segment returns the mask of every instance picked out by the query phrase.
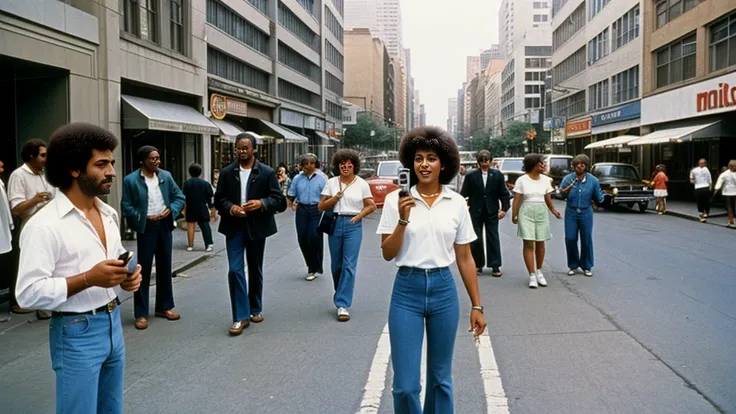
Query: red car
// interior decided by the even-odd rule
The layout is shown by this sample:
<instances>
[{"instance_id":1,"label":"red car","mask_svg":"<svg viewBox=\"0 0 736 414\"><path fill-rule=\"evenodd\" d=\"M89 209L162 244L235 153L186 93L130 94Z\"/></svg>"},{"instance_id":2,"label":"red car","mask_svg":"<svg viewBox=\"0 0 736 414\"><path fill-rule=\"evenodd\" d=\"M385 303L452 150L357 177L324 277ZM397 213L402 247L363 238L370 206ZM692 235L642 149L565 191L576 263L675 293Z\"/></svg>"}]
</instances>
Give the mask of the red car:
<instances>
[{"instance_id":1,"label":"red car","mask_svg":"<svg viewBox=\"0 0 736 414\"><path fill-rule=\"evenodd\" d=\"M365 180L369 185L375 202L378 207L382 207L384 203L386 195L394 191L399 188L397 183L398 177L398 171L403 165L397 160L393 161L381 161L376 169L376 175Z\"/></svg>"}]
</instances>

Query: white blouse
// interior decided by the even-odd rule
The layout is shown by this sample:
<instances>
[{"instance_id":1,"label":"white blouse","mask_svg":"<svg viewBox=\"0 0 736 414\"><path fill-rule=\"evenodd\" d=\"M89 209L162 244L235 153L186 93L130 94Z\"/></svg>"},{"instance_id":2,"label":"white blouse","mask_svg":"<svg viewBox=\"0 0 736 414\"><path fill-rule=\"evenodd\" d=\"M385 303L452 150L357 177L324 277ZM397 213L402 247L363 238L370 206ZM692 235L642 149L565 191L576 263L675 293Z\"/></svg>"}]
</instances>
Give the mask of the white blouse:
<instances>
[{"instance_id":1,"label":"white blouse","mask_svg":"<svg viewBox=\"0 0 736 414\"><path fill-rule=\"evenodd\" d=\"M540 175L538 180L534 180L525 174L517 179L515 183L514 192L523 195L523 202L530 203L545 203L545 195L553 192L554 190L551 184L551 180L548 176Z\"/></svg>"},{"instance_id":2,"label":"white blouse","mask_svg":"<svg viewBox=\"0 0 736 414\"><path fill-rule=\"evenodd\" d=\"M426 269L438 268L450 266L456 260L454 245L468 244L477 239L466 202L461 195L443 186L441 194L431 207L421 198L414 185L411 189L411 194L415 198L416 206L411 210L402 245L395 259L396 266L405 266ZM398 224L399 216L398 206L399 194L398 190L386 195L377 234L392 234Z\"/></svg>"},{"instance_id":3,"label":"white blouse","mask_svg":"<svg viewBox=\"0 0 736 414\"><path fill-rule=\"evenodd\" d=\"M373 198L369 184L363 179L356 176L354 182L346 188L347 184L342 184L343 196L336 204L333 210L335 213L343 215L356 215L360 213L364 207L364 199L369 198ZM340 185L339 176L329 179L321 194L323 196L332 197L340 191Z\"/></svg>"}]
</instances>

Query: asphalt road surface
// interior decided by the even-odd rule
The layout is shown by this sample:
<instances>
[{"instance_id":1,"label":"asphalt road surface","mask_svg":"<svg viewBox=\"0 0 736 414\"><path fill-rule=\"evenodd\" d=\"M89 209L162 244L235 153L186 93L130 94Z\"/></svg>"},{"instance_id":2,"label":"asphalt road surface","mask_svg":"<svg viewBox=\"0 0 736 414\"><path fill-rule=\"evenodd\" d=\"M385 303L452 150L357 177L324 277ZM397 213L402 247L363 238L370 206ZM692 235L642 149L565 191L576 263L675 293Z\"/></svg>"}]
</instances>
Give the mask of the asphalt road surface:
<instances>
[{"instance_id":1,"label":"asphalt road surface","mask_svg":"<svg viewBox=\"0 0 736 414\"><path fill-rule=\"evenodd\" d=\"M622 211L595 214L596 275L567 277L562 222L553 219L553 240L549 243L545 273L550 287L528 290L516 229L507 217L501 225L504 262L502 279L492 278L487 268L479 283L490 329L477 346L467 331L470 305L458 274L457 281L462 305L454 363L455 406L457 413L691 413L736 412L736 300L736 231L670 217ZM337 323L332 302L332 283L329 273L310 283L304 280L306 270L294 234L293 213L279 215L280 232L267 242L265 273L264 324L252 324L241 337L229 337L230 314L225 255L221 253L175 280L176 308L183 316L177 323L154 318L145 332L133 329L132 299L122 304L127 350L125 409L126 413L392 413L390 352L386 327L388 307L395 266L380 258L379 237L374 234L379 214L366 219L351 322ZM54 406L54 378L48 351L48 323L17 315L0 326L0 413L50 413ZM329 254L326 248L325 269L329 269Z\"/></svg>"}]
</instances>

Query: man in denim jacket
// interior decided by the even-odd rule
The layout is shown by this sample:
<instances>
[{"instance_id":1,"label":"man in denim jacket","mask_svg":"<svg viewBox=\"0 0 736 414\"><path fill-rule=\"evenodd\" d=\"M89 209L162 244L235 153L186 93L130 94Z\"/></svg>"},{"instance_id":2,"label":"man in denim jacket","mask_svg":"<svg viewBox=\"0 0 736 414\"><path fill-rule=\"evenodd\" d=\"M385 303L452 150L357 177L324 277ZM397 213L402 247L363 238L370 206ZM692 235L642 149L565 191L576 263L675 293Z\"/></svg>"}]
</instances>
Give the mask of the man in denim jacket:
<instances>
[{"instance_id":1,"label":"man in denim jacket","mask_svg":"<svg viewBox=\"0 0 736 414\"><path fill-rule=\"evenodd\" d=\"M137 250L138 262L142 267L142 282L140 288L134 295L135 328L140 329L148 328L150 280L153 258L156 257L156 293L155 316L172 321L180 319L180 315L173 311L174 305L172 275L172 232L175 227L174 221L185 205L185 197L169 172L159 168L160 162L160 153L154 146L143 146L137 151L141 167L124 178L121 208L129 228L137 232Z\"/></svg>"},{"instance_id":2,"label":"man in denim jacket","mask_svg":"<svg viewBox=\"0 0 736 414\"><path fill-rule=\"evenodd\" d=\"M596 202L599 206L605 199L598 179L587 171L590 166L590 160L587 155L582 154L575 157L572 162L575 172L564 177L561 183L562 192L567 195L567 204L565 212L565 237L568 267L568 275L573 276L577 268L581 268L586 276L591 277L594 263L593 240L592 236L593 228L593 214L592 203ZM580 252L578 248L578 238L580 242Z\"/></svg>"}]
</instances>

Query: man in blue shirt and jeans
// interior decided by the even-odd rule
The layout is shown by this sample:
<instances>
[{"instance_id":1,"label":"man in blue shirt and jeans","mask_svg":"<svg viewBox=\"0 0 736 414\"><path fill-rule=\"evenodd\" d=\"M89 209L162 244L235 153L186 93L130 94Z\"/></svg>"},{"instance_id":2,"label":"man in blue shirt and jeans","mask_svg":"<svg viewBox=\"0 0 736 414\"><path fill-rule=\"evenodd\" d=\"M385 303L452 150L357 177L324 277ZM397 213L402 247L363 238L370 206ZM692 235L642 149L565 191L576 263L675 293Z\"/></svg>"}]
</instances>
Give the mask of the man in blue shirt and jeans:
<instances>
[{"instance_id":1,"label":"man in blue shirt and jeans","mask_svg":"<svg viewBox=\"0 0 736 414\"><path fill-rule=\"evenodd\" d=\"M575 172L564 177L561 183L562 192L567 195L567 204L565 212L565 237L568 267L568 275L573 276L578 268L582 268L585 276L591 277L594 263L593 240L592 236L593 228L593 213L592 204L594 200L599 206L605 199L598 179L587 171L590 166L590 158L583 153L574 158L572 162ZM578 238L580 242L580 252L578 248Z\"/></svg>"},{"instance_id":2,"label":"man in blue shirt and jeans","mask_svg":"<svg viewBox=\"0 0 736 414\"><path fill-rule=\"evenodd\" d=\"M323 273L323 248L324 241L323 236L317 229L321 214L317 208L322 192L327 182L325 177L316 171L318 161L316 155L308 153L303 155L300 164L302 168L302 173L296 176L293 180L287 194L292 203L292 209L296 211L296 227L299 245L308 268L307 282L314 280L318 275Z\"/></svg>"}]
</instances>

